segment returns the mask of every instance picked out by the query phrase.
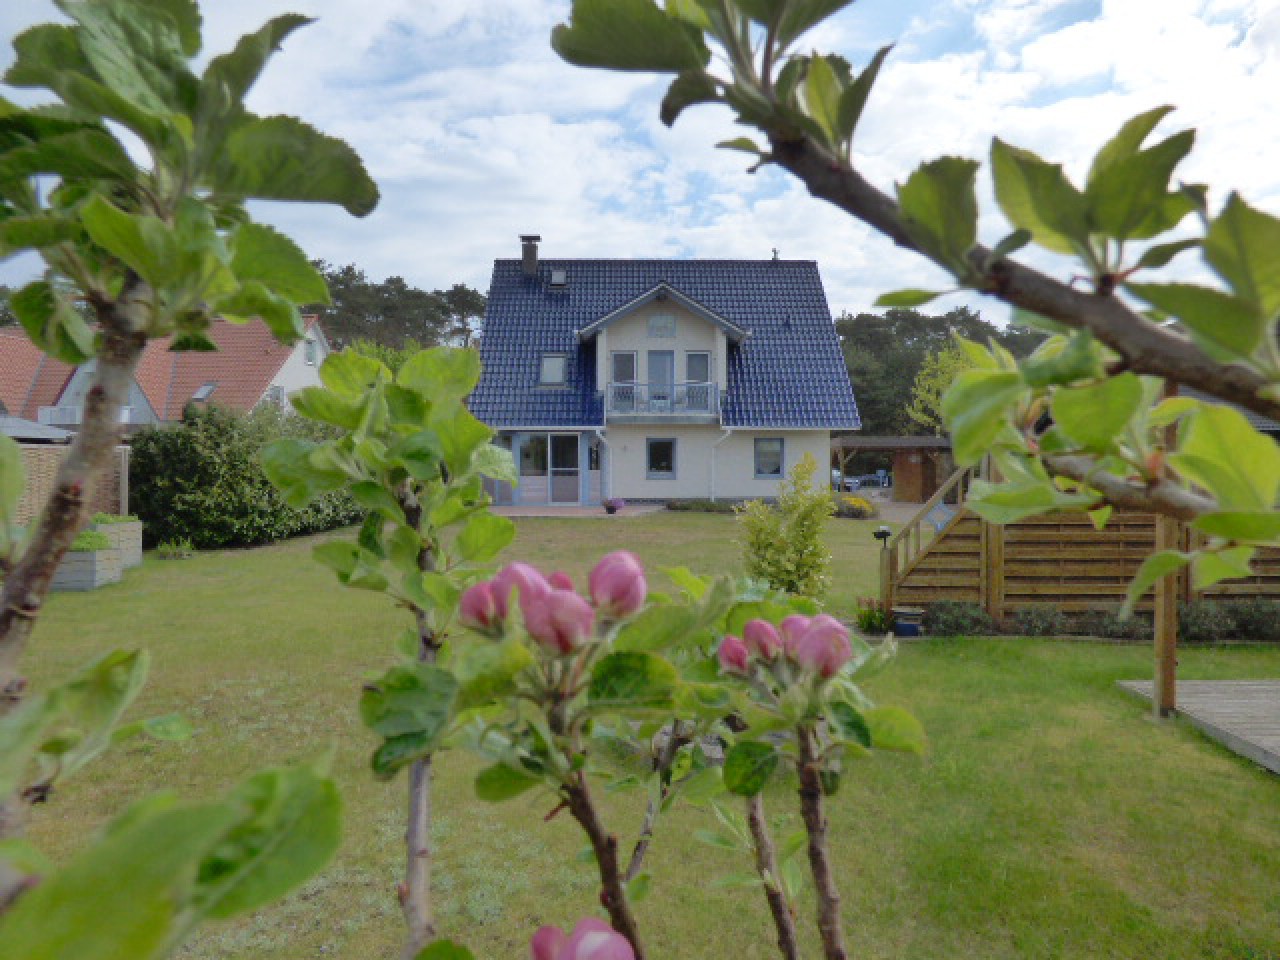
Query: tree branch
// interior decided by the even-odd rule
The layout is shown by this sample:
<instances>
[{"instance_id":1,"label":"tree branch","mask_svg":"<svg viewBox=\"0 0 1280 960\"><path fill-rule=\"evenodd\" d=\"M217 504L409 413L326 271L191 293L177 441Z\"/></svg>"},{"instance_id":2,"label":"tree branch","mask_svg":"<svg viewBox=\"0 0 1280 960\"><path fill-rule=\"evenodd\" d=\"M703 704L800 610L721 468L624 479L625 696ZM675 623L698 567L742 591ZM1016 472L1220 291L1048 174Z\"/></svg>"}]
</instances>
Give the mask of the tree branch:
<instances>
[{"instance_id":1,"label":"tree branch","mask_svg":"<svg viewBox=\"0 0 1280 960\"><path fill-rule=\"evenodd\" d=\"M760 876L777 934L779 951L785 960L798 960L799 952L794 915L781 884L774 845L765 820L762 795L756 794L746 800L747 820L752 838L756 870Z\"/></svg>"},{"instance_id":2,"label":"tree branch","mask_svg":"<svg viewBox=\"0 0 1280 960\"><path fill-rule=\"evenodd\" d=\"M800 805L808 839L808 853L817 902L819 931L823 945L825 960L848 960L848 954L844 944L839 893L834 880L828 855L827 830L819 765L812 726L799 726L796 731L799 751L798 766Z\"/></svg>"},{"instance_id":3,"label":"tree branch","mask_svg":"<svg viewBox=\"0 0 1280 960\"><path fill-rule=\"evenodd\" d=\"M1205 354L1185 336L1175 330L1148 321L1115 296L1081 291L1029 267L1005 258L987 269L988 248L979 245L968 253L974 271L988 279L990 287L983 291L1013 306L1020 307L1090 334L1117 352L1134 372L1164 377L1280 421L1280 401L1261 394L1272 383L1245 366L1219 363ZM907 234L897 203L834 155L808 138L797 140L771 135L772 160L802 180L812 195L828 201L893 240L898 245L928 257Z\"/></svg>"},{"instance_id":4,"label":"tree branch","mask_svg":"<svg viewBox=\"0 0 1280 960\"><path fill-rule=\"evenodd\" d=\"M625 874L625 882L630 883L639 873L653 837L657 818L662 806L670 795L672 790L671 771L677 752L688 739L682 736L682 722L676 719L666 727L667 739L657 758L655 770L659 779L659 792L649 800L640 831Z\"/></svg>"},{"instance_id":5,"label":"tree branch","mask_svg":"<svg viewBox=\"0 0 1280 960\"><path fill-rule=\"evenodd\" d=\"M1090 457L1077 455L1044 456L1044 463L1051 472L1086 484L1098 492L1107 502L1116 507L1158 513L1189 523L1202 515L1217 510L1219 505L1212 498L1183 489L1164 479L1151 484L1135 482L1098 469L1097 461Z\"/></svg>"}]
</instances>

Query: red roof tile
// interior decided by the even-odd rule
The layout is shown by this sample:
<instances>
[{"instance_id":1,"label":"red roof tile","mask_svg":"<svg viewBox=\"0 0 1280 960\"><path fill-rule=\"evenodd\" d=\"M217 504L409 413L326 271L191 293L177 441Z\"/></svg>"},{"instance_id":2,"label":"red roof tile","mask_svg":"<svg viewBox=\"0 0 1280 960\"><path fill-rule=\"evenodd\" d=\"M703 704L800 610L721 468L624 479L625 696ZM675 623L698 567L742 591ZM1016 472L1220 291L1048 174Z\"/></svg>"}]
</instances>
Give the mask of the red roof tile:
<instances>
[{"instance_id":1,"label":"red roof tile","mask_svg":"<svg viewBox=\"0 0 1280 960\"><path fill-rule=\"evenodd\" d=\"M55 404L74 371L72 367L46 356L28 339L24 331L17 327L0 328L0 401L11 415L37 421L39 407Z\"/></svg>"}]
</instances>

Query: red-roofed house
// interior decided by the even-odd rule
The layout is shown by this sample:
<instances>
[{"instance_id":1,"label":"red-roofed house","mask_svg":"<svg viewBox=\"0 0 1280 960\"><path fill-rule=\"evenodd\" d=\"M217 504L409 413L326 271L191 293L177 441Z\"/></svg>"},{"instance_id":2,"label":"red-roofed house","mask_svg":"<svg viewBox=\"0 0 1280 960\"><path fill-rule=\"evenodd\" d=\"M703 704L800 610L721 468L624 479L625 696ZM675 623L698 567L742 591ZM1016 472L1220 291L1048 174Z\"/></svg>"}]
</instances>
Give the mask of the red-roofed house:
<instances>
[{"instance_id":1,"label":"red-roofed house","mask_svg":"<svg viewBox=\"0 0 1280 960\"><path fill-rule=\"evenodd\" d=\"M328 343L315 317L306 317L306 337L293 346L279 344L262 321L237 324L219 320L210 325L209 337L217 346L217 352L169 351L170 337L151 341L142 355L122 418L130 426L179 421L188 402L206 403L246 412L265 402L286 406L290 394L306 386L319 384L318 368L330 351ZM0 412L46 424L74 429L80 422L84 396L90 384L94 361L75 369L37 351L19 328L0 328Z\"/></svg>"}]
</instances>

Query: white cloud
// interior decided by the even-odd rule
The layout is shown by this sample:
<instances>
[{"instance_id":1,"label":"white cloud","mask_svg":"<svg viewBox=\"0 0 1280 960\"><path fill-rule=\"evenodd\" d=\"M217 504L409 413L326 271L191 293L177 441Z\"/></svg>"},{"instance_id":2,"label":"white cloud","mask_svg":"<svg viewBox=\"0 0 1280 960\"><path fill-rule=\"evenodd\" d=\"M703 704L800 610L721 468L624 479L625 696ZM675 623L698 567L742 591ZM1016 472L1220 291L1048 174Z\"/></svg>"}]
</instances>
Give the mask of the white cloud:
<instances>
[{"instance_id":1,"label":"white cloud","mask_svg":"<svg viewBox=\"0 0 1280 960\"><path fill-rule=\"evenodd\" d=\"M217 52L268 16L297 8L320 19L288 39L251 98L258 111L294 113L356 145L383 190L383 202L370 218L354 221L337 210L264 203L258 213L294 233L308 250L335 263L355 262L375 277L396 274L427 289L462 281L485 289L493 258L517 255L517 233L541 232L547 256L653 256L768 257L775 246L785 256L819 261L834 309L865 310L878 292L905 286L946 286L946 276L818 200L777 169L747 175L748 157L712 147L743 132L725 109L693 107L669 130L656 119L663 79L570 68L550 52L547 33L568 14L566 0L299 0L223 0L205 3L208 48ZM883 72L858 136L858 163L868 177L887 190L921 161L947 152L984 158L993 133L1065 163L1070 173L1082 177L1092 152L1130 115L1164 102L1180 106L1161 131L1197 126L1201 137L1184 176L1242 191L1253 201L1280 210L1280 128L1269 120L1269 105L1280 85L1280 5L1274 0L906 0L885 4L856 4L801 46L848 51L856 62L884 42L900 41ZM0 36L56 15L50 2L0 5ZM1003 230L983 175L984 239L995 240ZM0 265L0 282L15 282L34 272L30 259ZM1071 267L1041 260L1064 275Z\"/></svg>"}]
</instances>

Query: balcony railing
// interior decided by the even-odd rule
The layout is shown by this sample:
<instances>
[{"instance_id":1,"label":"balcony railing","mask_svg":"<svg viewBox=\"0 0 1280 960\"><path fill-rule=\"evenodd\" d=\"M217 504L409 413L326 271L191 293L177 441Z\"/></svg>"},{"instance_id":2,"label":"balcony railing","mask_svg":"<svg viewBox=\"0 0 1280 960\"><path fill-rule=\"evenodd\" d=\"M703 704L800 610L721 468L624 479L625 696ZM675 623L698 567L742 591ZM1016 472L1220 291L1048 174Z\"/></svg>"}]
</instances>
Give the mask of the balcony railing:
<instances>
[{"instance_id":1,"label":"balcony railing","mask_svg":"<svg viewBox=\"0 0 1280 960\"><path fill-rule=\"evenodd\" d=\"M45 425L58 426L77 426L81 424L83 417L83 407L76 405L65 405L61 406L43 406L38 409L38 422ZM120 410L119 423L128 424L132 422L132 407L126 406Z\"/></svg>"},{"instance_id":2,"label":"balcony railing","mask_svg":"<svg viewBox=\"0 0 1280 960\"><path fill-rule=\"evenodd\" d=\"M606 394L606 410L609 415L700 416L719 416L719 400L718 385L708 382L682 382L678 383L609 383Z\"/></svg>"}]
</instances>

